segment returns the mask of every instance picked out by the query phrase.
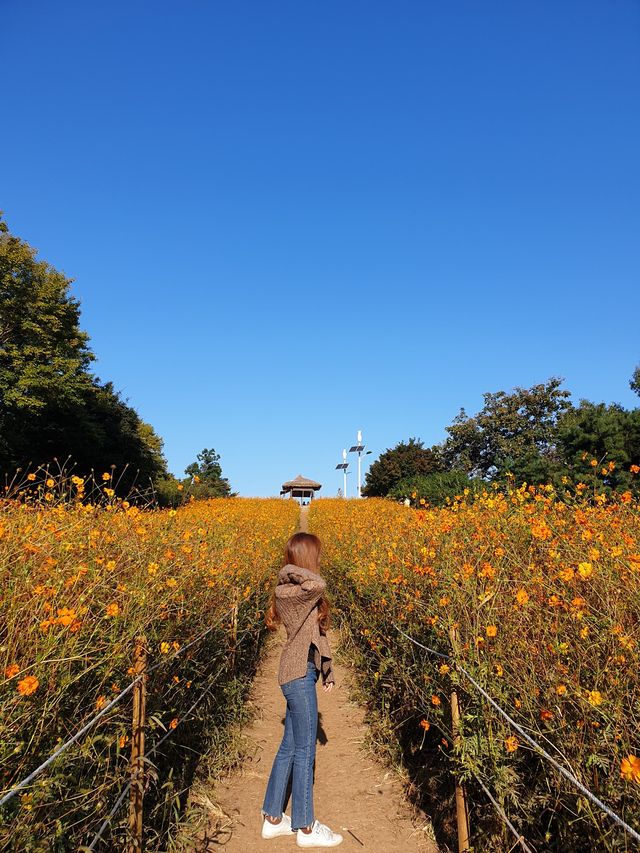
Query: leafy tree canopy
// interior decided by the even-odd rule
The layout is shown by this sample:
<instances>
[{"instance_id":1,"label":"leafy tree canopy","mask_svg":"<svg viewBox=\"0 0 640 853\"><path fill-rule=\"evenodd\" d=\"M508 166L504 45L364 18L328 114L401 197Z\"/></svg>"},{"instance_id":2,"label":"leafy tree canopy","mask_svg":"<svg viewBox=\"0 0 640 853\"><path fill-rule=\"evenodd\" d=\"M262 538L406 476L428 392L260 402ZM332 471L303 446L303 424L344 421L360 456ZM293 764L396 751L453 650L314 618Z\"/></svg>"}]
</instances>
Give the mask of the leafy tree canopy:
<instances>
[{"instance_id":1,"label":"leafy tree canopy","mask_svg":"<svg viewBox=\"0 0 640 853\"><path fill-rule=\"evenodd\" d=\"M424 475L443 470L443 464L438 450L433 448L425 448L421 440L411 437L408 442L400 442L394 448L388 449L376 460L372 463L365 476L365 484L361 490L364 497L386 496L403 479L420 475Z\"/></svg>"},{"instance_id":2,"label":"leafy tree canopy","mask_svg":"<svg viewBox=\"0 0 640 853\"><path fill-rule=\"evenodd\" d=\"M220 462L220 455L213 449L204 448L197 456L197 461L192 463L184 471L189 476L192 492L196 498L209 497L224 497L232 495L228 479L222 477L222 468Z\"/></svg>"},{"instance_id":3,"label":"leafy tree canopy","mask_svg":"<svg viewBox=\"0 0 640 853\"><path fill-rule=\"evenodd\" d=\"M414 476L399 481L391 490L388 496L400 500L408 498L413 505L419 505L423 501L433 506L439 506L445 504L448 497L451 501L457 495L462 494L466 491L476 491L487 487L486 482L478 478L474 479L470 478L461 470L452 470L423 475Z\"/></svg>"},{"instance_id":4,"label":"leafy tree canopy","mask_svg":"<svg viewBox=\"0 0 640 853\"><path fill-rule=\"evenodd\" d=\"M95 358L89 347L89 336L80 329L80 305L70 292L71 280L44 262L36 260L36 250L24 241L10 234L7 226L0 216L0 471L8 476L19 467L50 464L56 458L60 464L71 458L79 475L115 469L114 477L119 493L127 493L131 487L145 488L151 480L167 472L161 439L120 396L109 382L103 383L91 373L90 367Z\"/></svg>"},{"instance_id":5,"label":"leafy tree canopy","mask_svg":"<svg viewBox=\"0 0 640 853\"><path fill-rule=\"evenodd\" d=\"M559 417L570 407L568 391L560 389L562 379L554 377L544 383L525 389L518 387L510 395L503 391L484 394L485 406L475 417L468 417L463 408L447 431L449 435L442 447L442 455L448 467L463 470L470 474L489 479L501 478L509 471L519 481L525 480L531 483L547 482L559 461L556 445L556 427Z\"/></svg>"}]
</instances>

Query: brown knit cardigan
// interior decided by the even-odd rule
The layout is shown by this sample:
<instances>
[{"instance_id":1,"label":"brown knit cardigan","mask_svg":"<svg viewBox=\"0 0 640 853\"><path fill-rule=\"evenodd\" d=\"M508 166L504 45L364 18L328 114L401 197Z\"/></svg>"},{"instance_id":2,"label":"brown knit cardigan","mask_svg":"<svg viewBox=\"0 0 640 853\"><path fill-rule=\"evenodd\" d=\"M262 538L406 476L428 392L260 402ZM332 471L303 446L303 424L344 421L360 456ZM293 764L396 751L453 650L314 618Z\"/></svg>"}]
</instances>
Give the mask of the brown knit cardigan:
<instances>
[{"instance_id":1,"label":"brown knit cardigan","mask_svg":"<svg viewBox=\"0 0 640 853\"><path fill-rule=\"evenodd\" d=\"M317 605L326 587L326 582L320 575L309 570L292 564L287 564L280 570L275 591L276 610L281 619L287 634L287 639L282 649L278 677L280 686L291 680L306 676L309 647L314 646L316 668L321 671L323 683L334 682L331 651L327 638L319 629Z\"/></svg>"}]
</instances>

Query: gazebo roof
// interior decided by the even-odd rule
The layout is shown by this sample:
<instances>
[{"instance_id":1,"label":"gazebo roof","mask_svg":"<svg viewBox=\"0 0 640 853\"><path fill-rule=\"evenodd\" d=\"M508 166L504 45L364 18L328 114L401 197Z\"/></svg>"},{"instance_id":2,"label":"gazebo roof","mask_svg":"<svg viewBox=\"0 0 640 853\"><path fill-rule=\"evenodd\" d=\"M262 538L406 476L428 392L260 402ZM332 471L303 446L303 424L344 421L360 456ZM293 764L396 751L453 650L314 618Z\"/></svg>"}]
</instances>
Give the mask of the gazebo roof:
<instances>
[{"instance_id":1,"label":"gazebo roof","mask_svg":"<svg viewBox=\"0 0 640 853\"><path fill-rule=\"evenodd\" d=\"M286 490L294 488L314 489L320 489L322 484L304 477L299 473L293 480L283 483L282 490Z\"/></svg>"}]
</instances>

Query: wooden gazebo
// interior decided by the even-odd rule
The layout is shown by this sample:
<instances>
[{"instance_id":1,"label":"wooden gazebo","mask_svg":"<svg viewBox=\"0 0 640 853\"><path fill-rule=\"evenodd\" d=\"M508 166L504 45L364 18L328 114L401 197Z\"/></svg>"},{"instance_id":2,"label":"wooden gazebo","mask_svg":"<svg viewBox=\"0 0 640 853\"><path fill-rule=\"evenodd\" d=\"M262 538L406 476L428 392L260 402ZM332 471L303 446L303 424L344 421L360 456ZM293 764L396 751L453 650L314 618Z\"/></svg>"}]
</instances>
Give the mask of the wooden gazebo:
<instances>
[{"instance_id":1,"label":"wooden gazebo","mask_svg":"<svg viewBox=\"0 0 640 853\"><path fill-rule=\"evenodd\" d=\"M312 500L316 491L322 487L320 483L304 477L300 473L293 480L283 483L280 493L281 496L288 495L289 498L299 499L301 505Z\"/></svg>"}]
</instances>

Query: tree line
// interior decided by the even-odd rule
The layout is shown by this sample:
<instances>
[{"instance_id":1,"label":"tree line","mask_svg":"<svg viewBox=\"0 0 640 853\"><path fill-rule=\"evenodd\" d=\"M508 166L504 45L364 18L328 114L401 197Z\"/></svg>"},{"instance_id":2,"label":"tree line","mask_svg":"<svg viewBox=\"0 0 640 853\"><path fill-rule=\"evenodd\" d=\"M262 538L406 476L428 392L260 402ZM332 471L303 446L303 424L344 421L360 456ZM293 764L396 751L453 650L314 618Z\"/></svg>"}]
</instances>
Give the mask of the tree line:
<instances>
[{"instance_id":1,"label":"tree line","mask_svg":"<svg viewBox=\"0 0 640 853\"><path fill-rule=\"evenodd\" d=\"M168 472L162 439L108 381L103 381L90 370L96 358L90 347L88 334L80 328L80 303L70 292L72 281L37 256L36 250L11 232L0 213L0 473L6 482L35 466L63 469L68 463L77 477L112 472L120 495L150 494L162 504L175 504L184 499L185 490L196 497L231 494L230 482L222 477L219 454L205 447L180 480Z\"/></svg>"},{"instance_id":2,"label":"tree line","mask_svg":"<svg viewBox=\"0 0 640 853\"><path fill-rule=\"evenodd\" d=\"M447 429L447 439L428 448L418 438L410 438L385 451L371 466L365 477L363 495L420 500L439 505L465 489L483 489L490 483L521 485L551 484L558 491L583 483L586 487L597 484L598 492L629 491L638 497L640 490L640 408L626 409L618 404L594 403L582 398L577 406L570 402L570 392L561 388L563 378L553 377L528 389L517 387L511 392L484 393L484 407L471 417L462 409ZM635 368L629 385L640 396L640 366Z\"/></svg>"}]
</instances>

